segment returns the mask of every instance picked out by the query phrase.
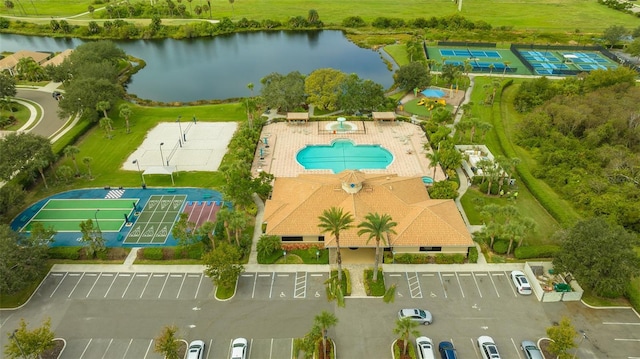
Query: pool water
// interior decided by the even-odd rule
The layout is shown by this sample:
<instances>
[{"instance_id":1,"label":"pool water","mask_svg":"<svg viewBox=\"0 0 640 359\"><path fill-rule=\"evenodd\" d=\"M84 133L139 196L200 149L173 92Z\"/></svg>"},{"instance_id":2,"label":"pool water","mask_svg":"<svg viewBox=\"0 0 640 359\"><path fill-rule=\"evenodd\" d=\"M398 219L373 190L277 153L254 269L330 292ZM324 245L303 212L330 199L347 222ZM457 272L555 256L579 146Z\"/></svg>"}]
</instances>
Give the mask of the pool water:
<instances>
[{"instance_id":1,"label":"pool water","mask_svg":"<svg viewBox=\"0 0 640 359\"><path fill-rule=\"evenodd\" d=\"M393 155L386 149L378 145L355 145L351 140L336 140L330 145L308 145L297 153L296 160L306 169L328 169L333 171L333 173L339 173L345 170L384 169L388 167L393 161Z\"/></svg>"},{"instance_id":2,"label":"pool water","mask_svg":"<svg viewBox=\"0 0 640 359\"><path fill-rule=\"evenodd\" d=\"M436 89L426 89L421 92L425 97L434 98L441 98L445 96L445 94L442 90Z\"/></svg>"}]
</instances>

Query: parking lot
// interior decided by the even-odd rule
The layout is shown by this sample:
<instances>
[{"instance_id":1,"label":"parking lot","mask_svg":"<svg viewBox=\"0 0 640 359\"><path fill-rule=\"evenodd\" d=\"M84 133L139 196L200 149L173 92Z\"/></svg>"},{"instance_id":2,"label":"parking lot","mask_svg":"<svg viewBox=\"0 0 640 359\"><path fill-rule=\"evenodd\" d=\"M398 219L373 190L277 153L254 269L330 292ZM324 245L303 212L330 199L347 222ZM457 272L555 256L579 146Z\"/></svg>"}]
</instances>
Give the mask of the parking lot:
<instances>
[{"instance_id":1,"label":"parking lot","mask_svg":"<svg viewBox=\"0 0 640 359\"><path fill-rule=\"evenodd\" d=\"M247 272L240 275L235 296L227 301L215 300L213 281L199 272L51 272L34 295L33 304L39 308L66 308L59 312L44 309L46 315L54 317L55 332L65 338L68 344L60 358L162 358L154 350L154 339L163 325L174 324L180 328L180 337L188 340L203 339L207 345L204 357L209 359L228 358L232 338L241 336L249 339L249 357L262 359L291 358L294 337L301 337L310 329L314 316L324 309L334 312L340 322L329 334L336 339L341 357L387 358L398 310L402 308L424 308L434 313L434 323L430 326L419 326L418 331L438 342L446 340L454 343L460 358L480 358L475 340L480 334L493 337L503 358L524 359L519 347L521 340L535 340L543 336L545 329L564 315L571 317L576 330L584 330L588 337L580 345L578 358L638 358L640 351L640 319L629 309L593 310L578 302L566 303L539 303L534 295L524 296L518 294L507 271L489 271L384 272L386 286L396 285L395 302L388 304L378 298L348 299L346 308L337 308L326 300L324 283L329 275L324 272ZM3 330L14 326L3 311ZM364 340L353 342L354 334Z\"/></svg>"}]
</instances>

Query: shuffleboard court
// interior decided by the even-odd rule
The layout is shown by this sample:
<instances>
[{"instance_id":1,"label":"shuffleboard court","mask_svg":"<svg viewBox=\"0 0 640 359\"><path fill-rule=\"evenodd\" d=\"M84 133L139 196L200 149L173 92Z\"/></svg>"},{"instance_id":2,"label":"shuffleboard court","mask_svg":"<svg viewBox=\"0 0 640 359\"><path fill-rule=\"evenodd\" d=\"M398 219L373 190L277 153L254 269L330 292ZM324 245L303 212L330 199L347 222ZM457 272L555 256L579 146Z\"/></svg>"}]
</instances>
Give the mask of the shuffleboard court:
<instances>
[{"instance_id":1,"label":"shuffleboard court","mask_svg":"<svg viewBox=\"0 0 640 359\"><path fill-rule=\"evenodd\" d=\"M149 199L139 216L134 226L132 227L124 241L125 244L160 244L165 243L178 216L181 211L187 196L185 195L152 195Z\"/></svg>"},{"instance_id":2,"label":"shuffleboard court","mask_svg":"<svg viewBox=\"0 0 640 359\"><path fill-rule=\"evenodd\" d=\"M29 232L34 222L40 222L46 227L50 227L59 232L76 232L80 230L80 223L90 219L96 222L96 226L103 232L116 232L120 230L126 222L130 219L134 209L140 199L51 199L37 212L25 226L23 230Z\"/></svg>"}]
</instances>

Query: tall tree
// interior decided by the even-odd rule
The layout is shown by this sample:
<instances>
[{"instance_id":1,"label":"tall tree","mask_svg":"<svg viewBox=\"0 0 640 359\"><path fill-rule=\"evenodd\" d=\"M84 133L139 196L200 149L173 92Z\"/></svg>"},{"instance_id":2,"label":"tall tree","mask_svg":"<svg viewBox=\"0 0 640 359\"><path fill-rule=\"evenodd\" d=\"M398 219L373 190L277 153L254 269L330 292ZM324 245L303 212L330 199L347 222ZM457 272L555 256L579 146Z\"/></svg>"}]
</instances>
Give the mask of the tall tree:
<instances>
[{"instance_id":1,"label":"tall tree","mask_svg":"<svg viewBox=\"0 0 640 359\"><path fill-rule=\"evenodd\" d=\"M174 325L169 326L165 326L162 330L160 334L155 338L154 351L158 353L163 355L165 359L180 359L179 353L180 341L177 337L178 328Z\"/></svg>"},{"instance_id":2,"label":"tall tree","mask_svg":"<svg viewBox=\"0 0 640 359\"><path fill-rule=\"evenodd\" d=\"M19 328L9 336L14 338L9 340L5 348L5 353L8 359L40 358L43 353L54 346L53 340L55 336L51 329L51 318L44 319L42 326L29 331L25 320L21 317Z\"/></svg>"},{"instance_id":3,"label":"tall tree","mask_svg":"<svg viewBox=\"0 0 640 359\"><path fill-rule=\"evenodd\" d=\"M0 98L13 97L17 94L16 85L16 81L14 77L2 72L0 75Z\"/></svg>"},{"instance_id":4,"label":"tall tree","mask_svg":"<svg viewBox=\"0 0 640 359\"><path fill-rule=\"evenodd\" d=\"M125 119L126 133L130 133L130 124L129 119L132 113L131 106L125 103L124 103L119 106L119 116Z\"/></svg>"},{"instance_id":5,"label":"tall tree","mask_svg":"<svg viewBox=\"0 0 640 359\"><path fill-rule=\"evenodd\" d=\"M564 316L558 324L547 328L546 331L547 335L551 340L549 351L559 359L569 359L573 357L566 351L577 346L574 341L577 334L575 329L572 324L570 318Z\"/></svg>"},{"instance_id":6,"label":"tall tree","mask_svg":"<svg viewBox=\"0 0 640 359\"><path fill-rule=\"evenodd\" d=\"M420 331L416 330L418 323L414 321L409 318L403 318L396 321L396 326L393 331L396 334L400 335L400 338L403 342L403 354L406 355L407 351L407 347L411 336L416 337L420 336Z\"/></svg>"},{"instance_id":7,"label":"tall tree","mask_svg":"<svg viewBox=\"0 0 640 359\"><path fill-rule=\"evenodd\" d=\"M627 29L621 25L612 25L605 29L602 36L609 46L611 48L616 45L622 40L623 36L628 33Z\"/></svg>"},{"instance_id":8,"label":"tall tree","mask_svg":"<svg viewBox=\"0 0 640 359\"><path fill-rule=\"evenodd\" d=\"M248 218L246 213L240 210L236 210L231 213L229 219L229 225L230 229L234 232L236 243L239 247L241 243L240 240L242 233L246 228L248 224Z\"/></svg>"},{"instance_id":9,"label":"tall tree","mask_svg":"<svg viewBox=\"0 0 640 359\"><path fill-rule=\"evenodd\" d=\"M433 170L433 177L434 181L435 181L437 169L439 165L440 161L440 151L438 150L432 150L432 151L425 154L425 157L430 161L429 163L429 167L434 169Z\"/></svg>"},{"instance_id":10,"label":"tall tree","mask_svg":"<svg viewBox=\"0 0 640 359\"><path fill-rule=\"evenodd\" d=\"M618 297L624 293L632 277L640 274L640 262L633 249L633 245L637 242L637 238L619 225L610 224L600 217L577 222L568 232L560 232L562 250L556 255L553 261L554 266L558 272L572 272L582 286L592 289L596 295L607 297Z\"/></svg>"},{"instance_id":11,"label":"tall tree","mask_svg":"<svg viewBox=\"0 0 640 359\"><path fill-rule=\"evenodd\" d=\"M89 178L91 179L93 178L90 165L93 160L93 158L91 157L84 157L82 160L83 163L87 168Z\"/></svg>"},{"instance_id":12,"label":"tall tree","mask_svg":"<svg viewBox=\"0 0 640 359\"><path fill-rule=\"evenodd\" d=\"M357 232L359 237L365 234L369 235L366 244L373 238L376 244L375 258L373 276L373 281L378 281L378 265L381 257L380 248L381 240L386 247L390 244L389 237L390 234L396 234L395 229L398 223L393 221L391 216L387 214L370 213L365 216L365 221L361 222L357 227L361 229Z\"/></svg>"},{"instance_id":13,"label":"tall tree","mask_svg":"<svg viewBox=\"0 0 640 359\"><path fill-rule=\"evenodd\" d=\"M352 227L352 223L354 219L351 213L348 212L344 213L343 209L338 207L332 207L323 211L322 215L318 218L320 222L318 225L322 233L328 233L336 238L338 274L338 282L342 282L342 261L340 243L339 241L340 237L340 232L344 231Z\"/></svg>"},{"instance_id":14,"label":"tall tree","mask_svg":"<svg viewBox=\"0 0 640 359\"><path fill-rule=\"evenodd\" d=\"M80 230L82 234L81 240L85 245L87 256L90 258L94 258L97 253L106 249L105 245L100 228L99 227L99 223L96 222L94 227L94 221L91 219L89 219L80 223Z\"/></svg>"},{"instance_id":15,"label":"tall tree","mask_svg":"<svg viewBox=\"0 0 640 359\"><path fill-rule=\"evenodd\" d=\"M43 271L46 271L46 261L48 254L48 250L49 240L45 240L39 235L24 236L12 230L8 225L0 224L0 276L2 279L0 282L0 294L12 294L21 290L41 275Z\"/></svg>"},{"instance_id":16,"label":"tall tree","mask_svg":"<svg viewBox=\"0 0 640 359\"><path fill-rule=\"evenodd\" d=\"M282 75L278 73L272 73L261 79L262 88L261 93L266 105L269 107L283 111L289 111L304 103L305 99L305 77L297 70L286 75Z\"/></svg>"},{"instance_id":17,"label":"tall tree","mask_svg":"<svg viewBox=\"0 0 640 359\"><path fill-rule=\"evenodd\" d=\"M326 352L326 345L327 333L328 329L338 324L338 319L335 315L331 313L323 310L320 314L315 316L314 321L316 326L320 327L322 336L323 348L323 356Z\"/></svg>"},{"instance_id":18,"label":"tall tree","mask_svg":"<svg viewBox=\"0 0 640 359\"><path fill-rule=\"evenodd\" d=\"M177 239L180 246L186 247L195 243L196 239L196 223L188 220L190 214L186 213L181 213L178 220L172 229L172 233L173 237Z\"/></svg>"},{"instance_id":19,"label":"tall tree","mask_svg":"<svg viewBox=\"0 0 640 359\"><path fill-rule=\"evenodd\" d=\"M431 77L427 68L420 62L415 61L400 67L394 74L394 80L398 87L406 91L410 91L416 88L422 89L428 87L431 81Z\"/></svg>"},{"instance_id":20,"label":"tall tree","mask_svg":"<svg viewBox=\"0 0 640 359\"><path fill-rule=\"evenodd\" d=\"M75 175L78 176L80 174L78 165L76 160L76 156L80 151L80 149L76 146L70 145L66 147L65 146L64 152L63 150L65 156L71 159L74 165L75 169Z\"/></svg>"},{"instance_id":21,"label":"tall tree","mask_svg":"<svg viewBox=\"0 0 640 359\"><path fill-rule=\"evenodd\" d=\"M346 75L341 71L329 68L324 68L322 69L318 69L309 74L305 79L305 91L308 96L307 102L319 108L327 110L336 110L338 107L338 102L341 91L342 82L346 79Z\"/></svg>"},{"instance_id":22,"label":"tall tree","mask_svg":"<svg viewBox=\"0 0 640 359\"><path fill-rule=\"evenodd\" d=\"M240 262L242 255L239 247L233 246L225 242L221 242L215 249L205 254L203 258L205 266L204 273L211 278L216 285L227 289L231 289L234 287L239 275L244 271L244 266Z\"/></svg>"}]
</instances>

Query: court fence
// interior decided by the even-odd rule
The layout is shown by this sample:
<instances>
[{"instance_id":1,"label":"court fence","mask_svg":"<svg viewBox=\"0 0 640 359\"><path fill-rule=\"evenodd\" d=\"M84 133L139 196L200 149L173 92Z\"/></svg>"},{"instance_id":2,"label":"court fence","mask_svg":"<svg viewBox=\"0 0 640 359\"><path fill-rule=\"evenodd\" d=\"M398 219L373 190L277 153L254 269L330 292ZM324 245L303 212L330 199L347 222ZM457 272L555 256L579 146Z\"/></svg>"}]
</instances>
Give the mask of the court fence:
<instances>
[{"instance_id":1,"label":"court fence","mask_svg":"<svg viewBox=\"0 0 640 359\"><path fill-rule=\"evenodd\" d=\"M465 47L474 47L489 48L493 48L497 47L497 43L477 42L465 42L445 41L439 41L436 46L440 46Z\"/></svg>"}]
</instances>

